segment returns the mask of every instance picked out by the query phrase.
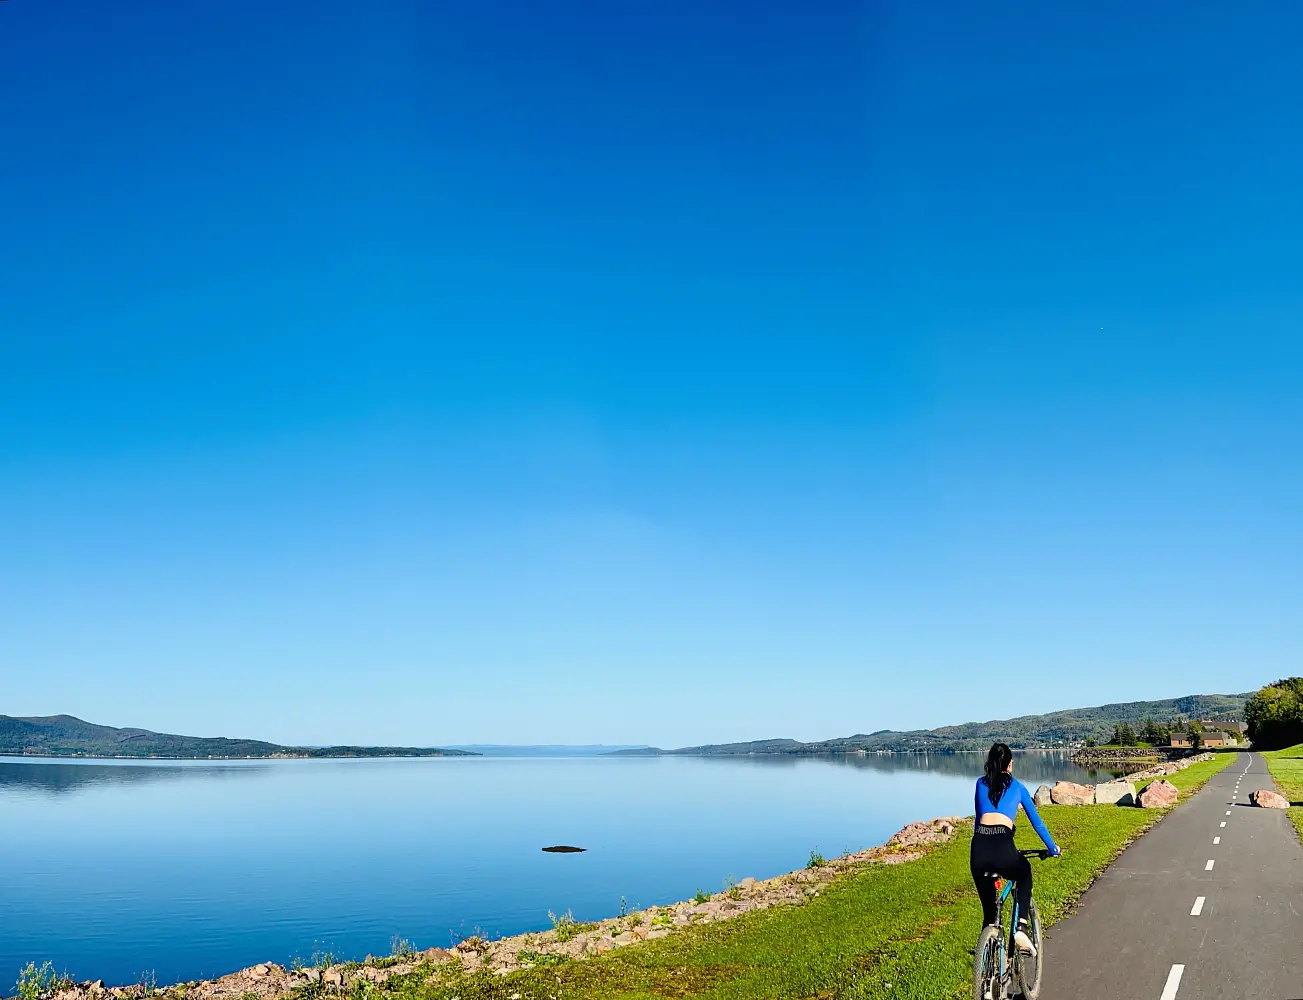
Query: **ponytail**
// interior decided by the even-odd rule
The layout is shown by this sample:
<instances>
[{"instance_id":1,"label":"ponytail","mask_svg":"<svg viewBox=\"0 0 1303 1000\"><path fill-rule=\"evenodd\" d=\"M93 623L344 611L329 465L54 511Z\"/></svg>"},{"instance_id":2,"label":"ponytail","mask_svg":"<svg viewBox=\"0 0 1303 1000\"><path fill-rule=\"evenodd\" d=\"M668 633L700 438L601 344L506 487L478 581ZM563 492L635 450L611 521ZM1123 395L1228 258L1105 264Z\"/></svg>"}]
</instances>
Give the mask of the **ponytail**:
<instances>
[{"instance_id":1,"label":"ponytail","mask_svg":"<svg viewBox=\"0 0 1303 1000\"><path fill-rule=\"evenodd\" d=\"M985 779L988 786L988 795L993 806L997 805L1012 781L1012 777L1006 770L1012 759L1012 753L1007 744L997 742L993 744L987 756L984 768Z\"/></svg>"}]
</instances>

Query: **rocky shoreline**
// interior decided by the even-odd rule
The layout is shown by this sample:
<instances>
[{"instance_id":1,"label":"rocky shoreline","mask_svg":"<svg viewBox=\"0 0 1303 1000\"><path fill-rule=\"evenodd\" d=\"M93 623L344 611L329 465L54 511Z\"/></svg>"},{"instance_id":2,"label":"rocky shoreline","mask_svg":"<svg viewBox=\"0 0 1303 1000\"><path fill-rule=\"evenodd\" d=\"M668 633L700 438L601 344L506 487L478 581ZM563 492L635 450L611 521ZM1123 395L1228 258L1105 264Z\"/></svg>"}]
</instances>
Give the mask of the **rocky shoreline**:
<instances>
[{"instance_id":1,"label":"rocky shoreline","mask_svg":"<svg viewBox=\"0 0 1303 1000\"><path fill-rule=\"evenodd\" d=\"M864 865L905 863L923 857L933 846L949 841L969 818L954 816L907 824L883 845L833 859L766 880L746 878L719 893L701 899L653 907L592 923L577 923L561 917L552 930L520 934L491 941L471 936L449 949L433 948L383 958L293 969L266 962L213 980L190 982L164 988L141 986L108 987L101 981L62 984L52 1000L144 1000L145 996L184 1000L275 1000L301 989L343 992L361 983L377 983L424 969L453 971L453 962L465 972L487 971L497 976L562 960L580 960L643 941L663 938L685 927L731 919L745 913L779 906L804 904L842 874Z\"/></svg>"},{"instance_id":2,"label":"rocky shoreline","mask_svg":"<svg viewBox=\"0 0 1303 1000\"><path fill-rule=\"evenodd\" d=\"M1090 747L1078 749L1069 757L1072 762L1085 766L1118 763L1128 764L1152 761L1166 761L1170 762L1190 757L1191 753L1190 749L1159 747Z\"/></svg>"},{"instance_id":3,"label":"rocky shoreline","mask_svg":"<svg viewBox=\"0 0 1303 1000\"><path fill-rule=\"evenodd\" d=\"M1057 781L1053 787L1044 784L1038 787L1033 797L1036 805L1105 805L1138 806L1144 808L1165 808L1175 804L1179 796L1178 789L1164 779L1197 763L1212 760L1212 753L1202 753L1139 771L1120 779L1093 785L1081 784L1069 781ZM1137 791L1137 783L1148 779L1152 781L1143 791Z\"/></svg>"}]
</instances>

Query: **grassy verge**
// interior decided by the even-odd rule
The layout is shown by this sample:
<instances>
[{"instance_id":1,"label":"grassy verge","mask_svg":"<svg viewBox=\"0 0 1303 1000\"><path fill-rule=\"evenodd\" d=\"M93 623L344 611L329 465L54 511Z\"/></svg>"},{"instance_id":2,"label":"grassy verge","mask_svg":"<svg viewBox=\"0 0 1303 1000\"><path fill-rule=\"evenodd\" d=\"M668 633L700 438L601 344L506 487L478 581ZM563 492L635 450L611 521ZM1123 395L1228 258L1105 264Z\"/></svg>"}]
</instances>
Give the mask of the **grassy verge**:
<instances>
[{"instance_id":1,"label":"grassy verge","mask_svg":"<svg viewBox=\"0 0 1303 1000\"><path fill-rule=\"evenodd\" d=\"M1289 748L1263 753L1278 790L1290 800L1292 806L1287 812L1303 840L1303 743Z\"/></svg>"},{"instance_id":2,"label":"grassy verge","mask_svg":"<svg viewBox=\"0 0 1303 1000\"><path fill-rule=\"evenodd\" d=\"M659 941L649 942L584 961L566 961L504 976L424 971L380 984L359 984L353 989L357 1000L516 1000L656 1000L660 998L701 998L705 1000L752 1000L756 998L937 1000L964 996L971 980L971 949L979 931L980 912L968 869L968 836L962 833L919 860L895 866L871 865L841 878L805 905L755 912L724 922L686 929ZM1162 813L1130 808L1047 806L1041 813L1065 852L1062 858L1035 865L1035 891L1044 920L1051 923L1064 915L1094 879L1129 842L1162 817ZM1234 758L1228 752L1170 777L1186 797ZM1017 838L1022 846L1038 846L1034 833L1024 822Z\"/></svg>"}]
</instances>

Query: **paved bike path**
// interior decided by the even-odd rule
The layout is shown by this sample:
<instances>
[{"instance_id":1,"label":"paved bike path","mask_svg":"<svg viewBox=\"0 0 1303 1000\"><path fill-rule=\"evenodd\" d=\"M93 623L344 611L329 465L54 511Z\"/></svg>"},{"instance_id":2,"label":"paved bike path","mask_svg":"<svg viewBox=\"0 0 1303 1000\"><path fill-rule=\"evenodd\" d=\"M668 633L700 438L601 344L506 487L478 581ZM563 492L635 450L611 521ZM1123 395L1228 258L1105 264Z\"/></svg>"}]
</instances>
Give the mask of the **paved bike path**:
<instances>
[{"instance_id":1,"label":"paved bike path","mask_svg":"<svg viewBox=\"0 0 1303 1000\"><path fill-rule=\"evenodd\" d=\"M1132 845L1085 894L1077 911L1048 931L1041 1000L1237 1000L1303 1000L1303 850L1284 811L1251 807L1248 795L1258 788L1274 788L1261 754L1243 752L1199 792Z\"/></svg>"}]
</instances>

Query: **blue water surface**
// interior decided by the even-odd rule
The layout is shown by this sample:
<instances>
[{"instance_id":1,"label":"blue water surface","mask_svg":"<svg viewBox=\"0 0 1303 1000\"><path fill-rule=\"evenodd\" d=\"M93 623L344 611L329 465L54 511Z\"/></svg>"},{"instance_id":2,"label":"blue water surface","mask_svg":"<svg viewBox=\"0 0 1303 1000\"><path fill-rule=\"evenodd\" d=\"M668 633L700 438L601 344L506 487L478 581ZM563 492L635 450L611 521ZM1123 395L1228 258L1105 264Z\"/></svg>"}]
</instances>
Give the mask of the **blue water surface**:
<instances>
[{"instance_id":1,"label":"blue water surface","mask_svg":"<svg viewBox=\"0 0 1303 1000\"><path fill-rule=\"evenodd\" d=\"M288 962L326 952L345 959L387 953L395 934L428 948L476 933L491 937L547 927L549 910L589 921L618 912L688 898L699 888L716 892L729 878L768 877L803 866L814 848L828 856L881 843L906 821L969 812L980 756L937 756L842 756L823 758L444 758L440 759L135 762L0 758L0 996L25 962L48 960L75 977L125 985L151 973L159 984L216 976L262 961ZM1018 755L1018 774L1026 781L1094 777L1055 753ZM586 847L585 854L547 854L540 848L558 843Z\"/></svg>"}]
</instances>

